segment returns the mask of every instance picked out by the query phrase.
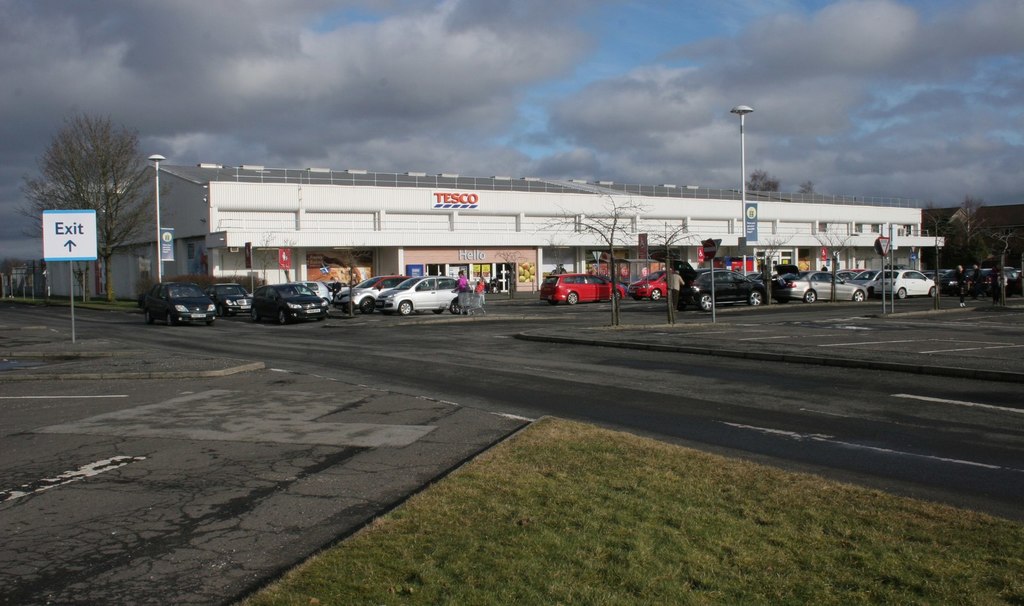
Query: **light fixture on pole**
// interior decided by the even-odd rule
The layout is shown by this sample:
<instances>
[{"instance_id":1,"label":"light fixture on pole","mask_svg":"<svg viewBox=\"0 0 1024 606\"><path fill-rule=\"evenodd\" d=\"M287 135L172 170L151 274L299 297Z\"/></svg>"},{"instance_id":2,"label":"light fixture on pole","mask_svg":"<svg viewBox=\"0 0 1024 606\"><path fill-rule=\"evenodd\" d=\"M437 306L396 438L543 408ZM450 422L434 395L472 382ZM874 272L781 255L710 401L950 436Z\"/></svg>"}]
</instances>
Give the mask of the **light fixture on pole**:
<instances>
[{"instance_id":1,"label":"light fixture on pole","mask_svg":"<svg viewBox=\"0 0 1024 606\"><path fill-rule=\"evenodd\" d=\"M746 213L745 203L746 205L745 156L745 144L744 131L745 115L754 111L752 107L744 105L739 105L731 108L731 113L736 114L740 116L740 130L741 152L741 199L744 209L744 213Z\"/></svg>"},{"instance_id":2,"label":"light fixture on pole","mask_svg":"<svg viewBox=\"0 0 1024 606\"><path fill-rule=\"evenodd\" d=\"M161 239L160 206L159 167L160 162L166 160L164 156L157 154L153 154L147 160L154 162L155 168L155 194L156 216L156 271L157 283L162 282L162 262Z\"/></svg>"}]
</instances>

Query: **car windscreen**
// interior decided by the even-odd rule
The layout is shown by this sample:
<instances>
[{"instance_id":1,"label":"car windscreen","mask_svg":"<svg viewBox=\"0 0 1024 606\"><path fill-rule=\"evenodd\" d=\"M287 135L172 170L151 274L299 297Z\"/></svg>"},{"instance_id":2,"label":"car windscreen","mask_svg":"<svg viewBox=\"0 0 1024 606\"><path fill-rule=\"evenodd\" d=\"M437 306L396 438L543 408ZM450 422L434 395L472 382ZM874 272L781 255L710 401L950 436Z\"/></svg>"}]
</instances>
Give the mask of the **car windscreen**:
<instances>
[{"instance_id":1,"label":"car windscreen","mask_svg":"<svg viewBox=\"0 0 1024 606\"><path fill-rule=\"evenodd\" d=\"M371 278L364 280L354 287L358 289L363 288L363 289L372 287L378 280L378 278Z\"/></svg>"},{"instance_id":2,"label":"car windscreen","mask_svg":"<svg viewBox=\"0 0 1024 606\"><path fill-rule=\"evenodd\" d=\"M247 293L243 287L235 285L215 285L215 292L220 295L226 295L243 296L247 294Z\"/></svg>"},{"instance_id":3,"label":"car windscreen","mask_svg":"<svg viewBox=\"0 0 1024 606\"><path fill-rule=\"evenodd\" d=\"M201 298L206 296L204 292L197 286L189 285L182 285L171 287L169 291L169 295L174 298Z\"/></svg>"},{"instance_id":4,"label":"car windscreen","mask_svg":"<svg viewBox=\"0 0 1024 606\"><path fill-rule=\"evenodd\" d=\"M314 296L314 293L309 288L304 285L298 284L294 284L292 285L286 285L278 287L278 291L281 296L285 298L291 298L301 296Z\"/></svg>"},{"instance_id":5,"label":"car windscreen","mask_svg":"<svg viewBox=\"0 0 1024 606\"><path fill-rule=\"evenodd\" d=\"M399 290L406 290L410 288L422 278L417 278L413 277L415 278L410 278L403 281L397 285L392 288Z\"/></svg>"}]
</instances>

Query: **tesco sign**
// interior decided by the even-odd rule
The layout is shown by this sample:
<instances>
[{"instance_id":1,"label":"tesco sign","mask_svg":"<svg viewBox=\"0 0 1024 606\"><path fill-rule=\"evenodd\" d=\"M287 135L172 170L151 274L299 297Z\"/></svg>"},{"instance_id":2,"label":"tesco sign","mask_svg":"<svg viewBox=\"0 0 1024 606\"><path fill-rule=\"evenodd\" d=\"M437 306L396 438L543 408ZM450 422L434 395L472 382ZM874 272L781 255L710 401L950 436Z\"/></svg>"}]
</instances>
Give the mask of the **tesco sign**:
<instances>
[{"instance_id":1,"label":"tesco sign","mask_svg":"<svg viewBox=\"0 0 1024 606\"><path fill-rule=\"evenodd\" d=\"M433 209L476 209L478 206L479 197L476 193L433 192L434 200Z\"/></svg>"}]
</instances>

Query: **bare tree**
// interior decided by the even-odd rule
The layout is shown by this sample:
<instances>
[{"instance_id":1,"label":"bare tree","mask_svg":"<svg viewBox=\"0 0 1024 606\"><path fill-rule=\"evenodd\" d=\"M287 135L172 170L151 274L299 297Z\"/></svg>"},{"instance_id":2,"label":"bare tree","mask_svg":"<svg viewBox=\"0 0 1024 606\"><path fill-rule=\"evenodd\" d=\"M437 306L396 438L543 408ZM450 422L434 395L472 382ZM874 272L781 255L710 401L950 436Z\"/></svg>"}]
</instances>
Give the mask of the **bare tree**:
<instances>
[{"instance_id":1,"label":"bare tree","mask_svg":"<svg viewBox=\"0 0 1024 606\"><path fill-rule=\"evenodd\" d=\"M611 324L616 327L619 323L618 274L615 262L615 247L625 247L630 245L626 238L634 232L631 228L633 219L643 214L647 208L630 197L620 197L607 194L600 194L604 201L603 208L592 215L577 214L564 211L561 217L556 218L553 227L560 228L569 228L579 234L589 235L602 242L607 248L610 278L612 283L611 308Z\"/></svg>"},{"instance_id":2,"label":"bare tree","mask_svg":"<svg viewBox=\"0 0 1024 606\"><path fill-rule=\"evenodd\" d=\"M1006 283L1004 270L1007 260L1007 255L1014 241L1024 240L1024 234L1018 229L1003 229L994 228L984 230L983 237L989 242L991 251L997 258L996 265L993 269L992 279L993 279L992 287L999 290L998 300L1001 305L1005 305L1006 297ZM1001 275L994 273L997 268Z\"/></svg>"},{"instance_id":3,"label":"bare tree","mask_svg":"<svg viewBox=\"0 0 1024 606\"><path fill-rule=\"evenodd\" d=\"M836 302L836 283L837 261L841 253L847 248L852 236L848 230L838 230L832 225L828 225L824 231L820 230L814 235L822 247L826 248L831 256L831 277L830 302Z\"/></svg>"},{"instance_id":4,"label":"bare tree","mask_svg":"<svg viewBox=\"0 0 1024 606\"><path fill-rule=\"evenodd\" d=\"M666 222L663 231L650 233L651 242L653 246L662 247L664 251L666 270L666 284L670 285L668 272L674 271L672 248L681 246L696 239L695 234L690 234L687 227L681 223L673 225ZM674 301L669 287L669 295L666 299L667 313L667 321L670 325L675 323L675 306L679 301ZM682 292L677 292L675 296L681 296Z\"/></svg>"},{"instance_id":5,"label":"bare tree","mask_svg":"<svg viewBox=\"0 0 1024 606\"><path fill-rule=\"evenodd\" d=\"M778 178L769 174L763 170L759 169L752 172L750 178L747 182L747 190L758 192L776 192L780 191L780 182Z\"/></svg>"},{"instance_id":6,"label":"bare tree","mask_svg":"<svg viewBox=\"0 0 1024 606\"><path fill-rule=\"evenodd\" d=\"M757 245L760 254L763 254L764 258L762 270L763 281L766 289L765 298L765 305L772 305L772 262L778 254L792 240L792 235L786 236L776 235L765 238L759 238Z\"/></svg>"},{"instance_id":7,"label":"bare tree","mask_svg":"<svg viewBox=\"0 0 1024 606\"><path fill-rule=\"evenodd\" d=\"M800 184L799 193L804 194L810 195L815 193L814 181L808 180Z\"/></svg>"},{"instance_id":8,"label":"bare tree","mask_svg":"<svg viewBox=\"0 0 1024 606\"><path fill-rule=\"evenodd\" d=\"M983 199L967 195L956 212L951 216L949 224L949 232L952 243L959 258L971 261L978 261L988 256L988 243L985 237L986 222L981 212L985 205Z\"/></svg>"},{"instance_id":9,"label":"bare tree","mask_svg":"<svg viewBox=\"0 0 1024 606\"><path fill-rule=\"evenodd\" d=\"M19 212L35 222L35 231L27 235L39 236L43 210L95 210L97 214L97 253L107 268L105 286L107 301L113 301L115 297L110 261L117 248L134 242L148 223L150 206L146 184L147 165L138 152L138 136L134 130L114 126L110 119L79 115L65 121L65 125L53 138L39 161L39 177L25 179L23 190L28 202Z\"/></svg>"},{"instance_id":10,"label":"bare tree","mask_svg":"<svg viewBox=\"0 0 1024 606\"><path fill-rule=\"evenodd\" d=\"M497 257L502 259L506 264L511 266L512 270L511 275L513 276L509 279L508 290L508 298L512 299L517 288L517 283L519 279L519 269L525 258L520 251L503 251L496 253Z\"/></svg>"}]
</instances>

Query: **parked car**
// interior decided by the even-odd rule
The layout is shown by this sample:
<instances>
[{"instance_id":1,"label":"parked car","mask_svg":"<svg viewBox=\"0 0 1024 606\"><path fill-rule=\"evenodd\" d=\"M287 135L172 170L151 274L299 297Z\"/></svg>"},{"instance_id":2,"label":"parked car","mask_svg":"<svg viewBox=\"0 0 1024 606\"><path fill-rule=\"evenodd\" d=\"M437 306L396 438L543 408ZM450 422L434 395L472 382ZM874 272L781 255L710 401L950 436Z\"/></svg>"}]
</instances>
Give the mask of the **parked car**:
<instances>
[{"instance_id":1,"label":"parked car","mask_svg":"<svg viewBox=\"0 0 1024 606\"><path fill-rule=\"evenodd\" d=\"M642 279L629 284L627 290L627 294L635 300L649 299L656 302L668 293L668 289L666 279L666 272L663 270L650 273Z\"/></svg>"},{"instance_id":2,"label":"parked car","mask_svg":"<svg viewBox=\"0 0 1024 606\"><path fill-rule=\"evenodd\" d=\"M941 269L936 272L935 270L928 271L924 271L925 276L935 281L939 288L940 292L944 295L958 295L959 291L959 286L957 280L957 273L955 269Z\"/></svg>"},{"instance_id":3,"label":"parked car","mask_svg":"<svg viewBox=\"0 0 1024 606\"><path fill-rule=\"evenodd\" d=\"M582 302L609 301L612 297L612 283L608 278L590 274L578 273L550 275L542 282L539 296L540 300L547 301L550 305L555 305L561 302L572 305ZM621 298L625 292L621 285L616 296Z\"/></svg>"},{"instance_id":4,"label":"parked car","mask_svg":"<svg viewBox=\"0 0 1024 606\"><path fill-rule=\"evenodd\" d=\"M897 270L866 270L849 281L864 287L869 296L881 296L883 292L883 287L887 297L893 291L896 298L903 299L909 296L935 296L935 282L920 272L915 270L899 269ZM884 278L884 286L882 282Z\"/></svg>"},{"instance_id":5,"label":"parked car","mask_svg":"<svg viewBox=\"0 0 1024 606\"><path fill-rule=\"evenodd\" d=\"M186 282L165 282L153 285L144 295L141 302L145 322L150 325L156 320L162 320L171 326L181 323L204 322L211 326L216 318L216 306L197 284Z\"/></svg>"},{"instance_id":6,"label":"parked car","mask_svg":"<svg viewBox=\"0 0 1024 606\"><path fill-rule=\"evenodd\" d=\"M372 313L375 308L376 299L381 291L393 288L409 278L409 276L397 275L388 275L369 278L355 285L352 289L347 288L338 294L334 301L335 308L347 309L350 299L350 290L354 292L352 299L353 305L362 313Z\"/></svg>"},{"instance_id":7,"label":"parked car","mask_svg":"<svg viewBox=\"0 0 1024 606\"><path fill-rule=\"evenodd\" d=\"M206 289L205 294L215 303L217 316L233 316L239 313L249 314L251 308L252 298L244 286L234 283L223 283L212 285Z\"/></svg>"},{"instance_id":8,"label":"parked car","mask_svg":"<svg viewBox=\"0 0 1024 606\"><path fill-rule=\"evenodd\" d=\"M820 299L825 300L832 300L833 280L831 273L818 271L819 272L804 272L782 276L772 289L772 297L782 303L795 300L812 303ZM863 286L845 281L837 277L835 281L835 292L836 300L849 300L861 302L867 298L867 291Z\"/></svg>"},{"instance_id":9,"label":"parked car","mask_svg":"<svg viewBox=\"0 0 1024 606\"><path fill-rule=\"evenodd\" d=\"M753 306L759 305L763 302L765 295L765 288L763 283L750 279L739 272L728 270L717 270L713 271L714 281L714 298L712 298L712 270L698 270L695 277L686 284L680 294L680 308L684 310L687 305L696 305L704 311L710 311L713 305L728 302L745 302Z\"/></svg>"},{"instance_id":10,"label":"parked car","mask_svg":"<svg viewBox=\"0 0 1024 606\"><path fill-rule=\"evenodd\" d=\"M306 287L330 305L333 295L331 289L326 282L312 280L308 281L302 281L290 283L288 284L300 284Z\"/></svg>"},{"instance_id":11,"label":"parked car","mask_svg":"<svg viewBox=\"0 0 1024 606\"><path fill-rule=\"evenodd\" d=\"M301 283L287 283L283 284L260 286L253 294L251 312L251 318L254 323L266 318L273 318L280 324L309 319L322 320L328 316L328 302Z\"/></svg>"},{"instance_id":12,"label":"parked car","mask_svg":"<svg viewBox=\"0 0 1024 606\"><path fill-rule=\"evenodd\" d=\"M863 269L849 269L845 270L840 270L836 272L836 277L844 280L848 280L854 278L860 273L864 271Z\"/></svg>"},{"instance_id":13,"label":"parked car","mask_svg":"<svg viewBox=\"0 0 1024 606\"><path fill-rule=\"evenodd\" d=\"M458 282L455 278L438 276L411 277L392 288L380 291L375 302L377 311L387 314L396 313L406 316L416 312L429 310L438 315L447 309L453 313L459 313L457 290Z\"/></svg>"}]
</instances>

